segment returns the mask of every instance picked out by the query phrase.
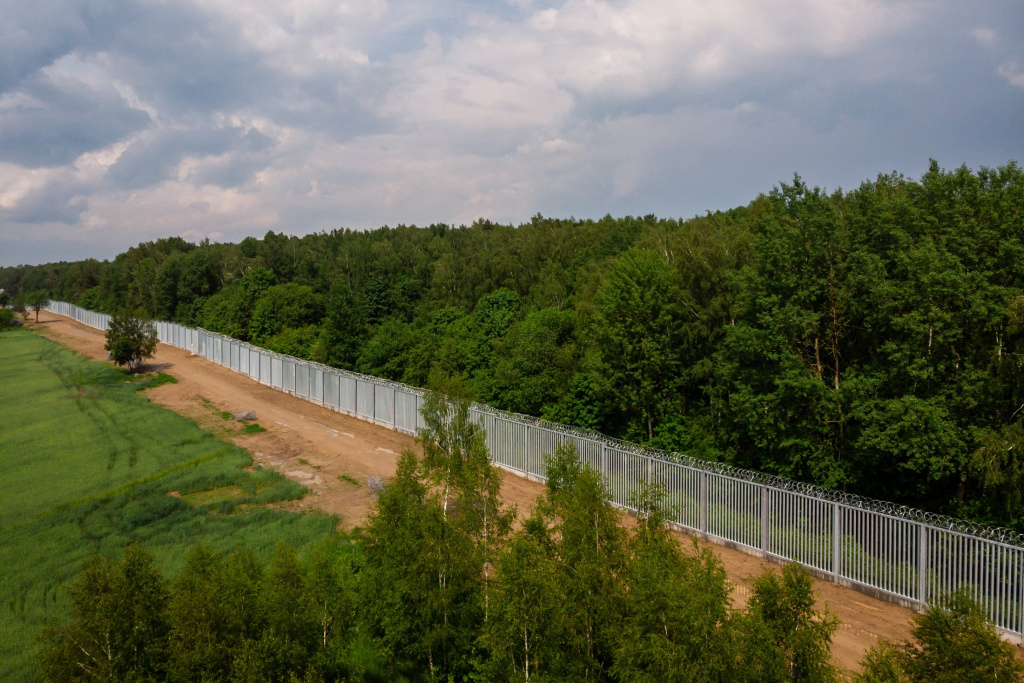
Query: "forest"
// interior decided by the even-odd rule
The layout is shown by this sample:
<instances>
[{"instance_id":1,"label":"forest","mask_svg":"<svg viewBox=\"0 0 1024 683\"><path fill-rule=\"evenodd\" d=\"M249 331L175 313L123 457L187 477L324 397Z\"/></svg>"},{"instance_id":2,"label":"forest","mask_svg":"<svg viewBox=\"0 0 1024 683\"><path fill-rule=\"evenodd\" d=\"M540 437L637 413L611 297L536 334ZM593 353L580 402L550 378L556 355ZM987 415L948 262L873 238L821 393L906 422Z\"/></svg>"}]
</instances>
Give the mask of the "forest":
<instances>
[{"instance_id":1,"label":"forest","mask_svg":"<svg viewBox=\"0 0 1024 683\"><path fill-rule=\"evenodd\" d=\"M852 190L825 191L796 177L740 207L683 220L644 216L588 220L535 217L517 227L480 220L468 226L385 227L372 231L337 230L300 236L272 233L231 244L164 239L140 244L112 259L1 268L0 287L23 299L37 292L106 313L126 309L231 335L273 350L423 387L433 372L460 379L474 399L500 408L594 429L626 440L1024 531L1024 188L1024 173L1014 161L997 168L945 170L934 161L919 181L891 172Z\"/></svg>"}]
</instances>

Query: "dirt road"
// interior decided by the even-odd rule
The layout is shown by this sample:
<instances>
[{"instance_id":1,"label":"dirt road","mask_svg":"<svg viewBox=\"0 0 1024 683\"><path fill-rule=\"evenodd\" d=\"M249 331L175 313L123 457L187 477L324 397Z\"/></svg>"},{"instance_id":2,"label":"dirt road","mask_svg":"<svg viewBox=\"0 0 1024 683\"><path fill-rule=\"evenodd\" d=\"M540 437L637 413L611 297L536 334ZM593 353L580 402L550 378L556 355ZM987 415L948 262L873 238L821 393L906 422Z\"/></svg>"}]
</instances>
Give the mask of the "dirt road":
<instances>
[{"instance_id":1,"label":"dirt road","mask_svg":"<svg viewBox=\"0 0 1024 683\"><path fill-rule=\"evenodd\" d=\"M187 352L160 343L152 363L179 381L146 392L150 399L194 420L202 427L220 433L251 452L257 464L273 468L308 487L311 493L293 506L297 509L318 509L337 514L346 530L362 524L373 500L366 486L369 475L393 476L399 452L416 446L411 437L350 417L275 390L199 357L191 357ZM838 665L855 670L865 651L881 637L890 639L908 637L913 612L828 582L815 581L819 608L827 606L841 620L832 652ZM103 333L61 316L43 312L36 331L96 360L106 359ZM767 569L778 570L778 566L738 551L712 545L735 586L735 605L744 606L753 578ZM521 517L527 515L544 486L507 474L502 485L503 500L517 506ZM221 418L221 411L235 412L253 410L266 432L253 435L242 434L238 423Z\"/></svg>"}]
</instances>

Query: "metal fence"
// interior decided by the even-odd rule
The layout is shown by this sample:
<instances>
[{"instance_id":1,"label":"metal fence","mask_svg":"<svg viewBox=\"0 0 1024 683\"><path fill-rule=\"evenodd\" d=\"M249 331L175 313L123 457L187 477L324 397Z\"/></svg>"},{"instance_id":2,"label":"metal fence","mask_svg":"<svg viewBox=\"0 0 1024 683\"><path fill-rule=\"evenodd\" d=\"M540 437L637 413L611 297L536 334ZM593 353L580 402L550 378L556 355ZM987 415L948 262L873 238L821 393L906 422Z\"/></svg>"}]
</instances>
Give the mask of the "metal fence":
<instances>
[{"instance_id":1,"label":"metal fence","mask_svg":"<svg viewBox=\"0 0 1024 683\"><path fill-rule=\"evenodd\" d=\"M486 432L486 442L495 465L524 476L545 480L545 457L561 445L573 445L580 459L603 474L616 505L633 510L634 496L643 482L661 482L667 491L674 522L679 528L771 559L800 562L824 578L913 607L921 608L960 588L967 588L999 629L1019 639L1024 635L1024 538L1006 529L984 526L781 478L629 444L592 431L556 424L475 404L470 415ZM266 385L346 414L413 435L422 427L423 392L417 388L277 354L219 334L160 321L156 325L159 341L194 353ZM105 331L111 317L56 300L48 310Z\"/></svg>"}]
</instances>

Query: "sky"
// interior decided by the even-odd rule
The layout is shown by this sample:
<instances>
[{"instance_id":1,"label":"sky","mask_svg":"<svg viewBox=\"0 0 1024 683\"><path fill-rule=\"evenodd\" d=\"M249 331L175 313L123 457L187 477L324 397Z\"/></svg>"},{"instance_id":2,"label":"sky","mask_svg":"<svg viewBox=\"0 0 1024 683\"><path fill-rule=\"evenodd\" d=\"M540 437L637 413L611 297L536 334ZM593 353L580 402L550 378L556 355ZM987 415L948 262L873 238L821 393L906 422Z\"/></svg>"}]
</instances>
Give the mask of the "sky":
<instances>
[{"instance_id":1,"label":"sky","mask_svg":"<svg viewBox=\"0 0 1024 683\"><path fill-rule=\"evenodd\" d=\"M578 218L649 214L678 219L745 204L799 173L811 186L851 189L885 171L920 177L933 157L945 168L993 166L1024 160L1024 4L1018 0L567 0L411 1L401 0L0 0L0 265L111 257L140 242L168 236L231 242L270 231L299 234L339 228L368 229L397 224L468 224L479 218L517 224L537 215Z\"/></svg>"}]
</instances>

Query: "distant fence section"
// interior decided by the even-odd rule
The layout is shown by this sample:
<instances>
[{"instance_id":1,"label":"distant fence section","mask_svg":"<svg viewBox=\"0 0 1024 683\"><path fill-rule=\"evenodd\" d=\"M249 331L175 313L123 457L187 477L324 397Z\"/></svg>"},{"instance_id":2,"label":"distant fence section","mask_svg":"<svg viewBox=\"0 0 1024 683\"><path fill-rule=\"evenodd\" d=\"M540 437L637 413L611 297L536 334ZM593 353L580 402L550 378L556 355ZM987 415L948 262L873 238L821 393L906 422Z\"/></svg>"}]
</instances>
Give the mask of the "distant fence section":
<instances>
[{"instance_id":1,"label":"distant fence section","mask_svg":"<svg viewBox=\"0 0 1024 683\"><path fill-rule=\"evenodd\" d=\"M997 627L1020 641L1024 630L1024 538L1009 530L984 526L781 478L626 443L597 433L475 404L470 415L486 432L486 442L495 464L524 476L545 480L545 458L562 444L571 444L584 462L603 474L616 505L633 510L634 496L643 482L661 482L667 491L674 524L686 531L775 560L800 562L823 578L919 609L965 586L980 603ZM422 426L423 390L391 381L354 373L275 353L216 333L167 322L156 322L159 341L192 352L268 386L324 406L408 434L416 434ZM110 316L54 300L48 310L105 331Z\"/></svg>"}]
</instances>

